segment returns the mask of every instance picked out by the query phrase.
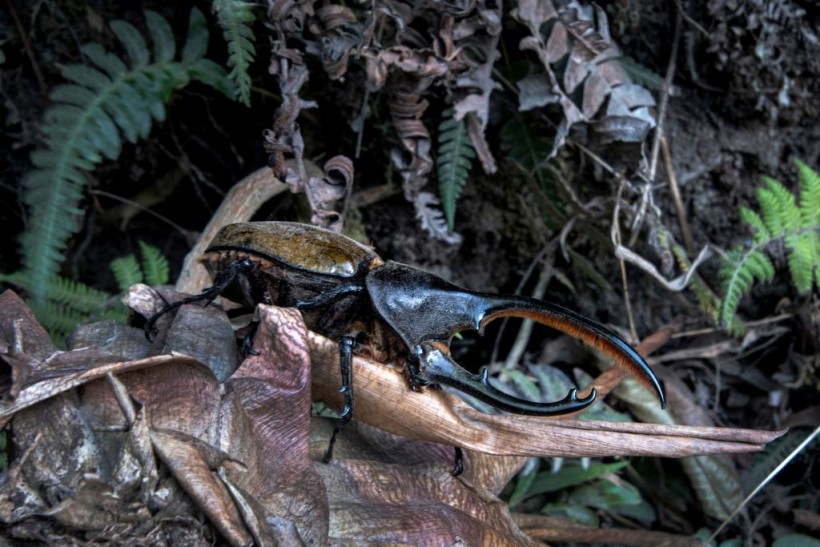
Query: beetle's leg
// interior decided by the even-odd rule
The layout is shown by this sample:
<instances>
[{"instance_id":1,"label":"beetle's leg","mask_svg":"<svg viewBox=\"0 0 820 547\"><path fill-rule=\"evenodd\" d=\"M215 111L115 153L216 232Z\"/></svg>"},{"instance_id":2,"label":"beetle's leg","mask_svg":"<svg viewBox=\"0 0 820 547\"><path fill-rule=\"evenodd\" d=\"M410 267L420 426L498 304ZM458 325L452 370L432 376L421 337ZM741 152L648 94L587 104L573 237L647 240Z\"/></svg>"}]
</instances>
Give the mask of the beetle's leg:
<instances>
[{"instance_id":1,"label":"beetle's leg","mask_svg":"<svg viewBox=\"0 0 820 547\"><path fill-rule=\"evenodd\" d=\"M463 450L459 447L454 447L454 467L451 472L452 476L456 477L462 474L464 470L463 461Z\"/></svg>"},{"instance_id":2,"label":"beetle's leg","mask_svg":"<svg viewBox=\"0 0 820 547\"><path fill-rule=\"evenodd\" d=\"M242 352L243 356L255 356L259 354L259 352L253 349L253 341L260 324L258 320L253 320L248 327L247 331L243 337L242 342Z\"/></svg>"},{"instance_id":3,"label":"beetle's leg","mask_svg":"<svg viewBox=\"0 0 820 547\"><path fill-rule=\"evenodd\" d=\"M415 373L418 380L424 383L447 385L474 397L498 409L519 414L547 416L562 415L582 410L593 404L598 392L593 388L586 398L578 398L576 389L571 389L565 399L555 402L547 403L531 402L511 396L493 387L489 382L486 368L478 375L472 374L453 361L446 347L440 344L425 342L416 347L416 356L419 361L418 369Z\"/></svg>"},{"instance_id":4,"label":"beetle's leg","mask_svg":"<svg viewBox=\"0 0 820 547\"><path fill-rule=\"evenodd\" d=\"M204 290L198 295L193 296L168 304L146 321L144 328L145 335L148 340L152 342L156 333L154 326L157 320L167 313L187 304L193 303L205 300L207 306L221 294L235 279L238 274L253 266L249 260L243 260L231 263L227 268L225 268L215 280L213 286Z\"/></svg>"},{"instance_id":5,"label":"beetle's leg","mask_svg":"<svg viewBox=\"0 0 820 547\"><path fill-rule=\"evenodd\" d=\"M329 444L323 459L325 463L331 462L333 449L336 439L336 437L343 427L351 420L353 413L353 406L354 402L352 376L352 371L353 349L355 342L354 338L350 336L344 336L339 340L340 364L342 383L340 390L344 397L344 405L330 439Z\"/></svg>"},{"instance_id":6,"label":"beetle's leg","mask_svg":"<svg viewBox=\"0 0 820 547\"><path fill-rule=\"evenodd\" d=\"M349 284L338 286L322 293L310 300L296 302L295 307L300 310L307 310L311 309L332 303L349 294L359 293L363 291L363 286L360 284Z\"/></svg>"},{"instance_id":7,"label":"beetle's leg","mask_svg":"<svg viewBox=\"0 0 820 547\"><path fill-rule=\"evenodd\" d=\"M347 424L352 417L353 409L353 397L352 370L353 348L356 340L350 336L344 336L339 340L340 360L340 365L342 384L340 391L344 397L344 406L340 416L341 425Z\"/></svg>"}]
</instances>

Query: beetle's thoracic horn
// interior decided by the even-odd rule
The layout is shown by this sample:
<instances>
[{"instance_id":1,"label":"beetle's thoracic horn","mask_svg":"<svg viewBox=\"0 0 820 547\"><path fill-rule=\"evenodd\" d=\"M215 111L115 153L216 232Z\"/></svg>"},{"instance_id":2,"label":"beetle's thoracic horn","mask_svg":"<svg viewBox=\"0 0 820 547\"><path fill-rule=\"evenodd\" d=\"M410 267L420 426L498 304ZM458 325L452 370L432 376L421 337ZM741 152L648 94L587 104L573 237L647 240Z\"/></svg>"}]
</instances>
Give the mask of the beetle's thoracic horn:
<instances>
[{"instance_id":1,"label":"beetle's thoracic horn","mask_svg":"<svg viewBox=\"0 0 820 547\"><path fill-rule=\"evenodd\" d=\"M530 298L517 296L482 295L487 305L479 324L481 330L493 319L501 317L523 317L551 327L575 337L608 355L620 366L628 370L645 386L656 393L663 409L666 404L665 393L657 377L643 358L630 345L604 326L570 310L554 304Z\"/></svg>"},{"instance_id":2,"label":"beetle's thoracic horn","mask_svg":"<svg viewBox=\"0 0 820 547\"><path fill-rule=\"evenodd\" d=\"M563 400L550 403L531 402L511 396L493 387L489 382L485 368L480 375L472 374L456 363L438 343L422 343L415 349L418 360L418 370L414 371L414 379L422 383L446 385L472 396L500 410L520 414L544 416L563 415L584 409L593 403L597 394L595 388L586 398L578 398L575 388L571 390Z\"/></svg>"}]
</instances>

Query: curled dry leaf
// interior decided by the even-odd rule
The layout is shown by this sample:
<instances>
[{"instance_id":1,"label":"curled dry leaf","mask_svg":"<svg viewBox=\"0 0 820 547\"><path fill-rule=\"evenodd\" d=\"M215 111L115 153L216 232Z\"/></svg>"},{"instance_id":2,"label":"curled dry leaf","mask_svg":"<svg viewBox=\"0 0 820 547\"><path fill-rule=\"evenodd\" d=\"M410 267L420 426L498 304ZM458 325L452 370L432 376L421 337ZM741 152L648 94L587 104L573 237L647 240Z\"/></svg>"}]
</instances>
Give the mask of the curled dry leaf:
<instances>
[{"instance_id":1,"label":"curled dry leaf","mask_svg":"<svg viewBox=\"0 0 820 547\"><path fill-rule=\"evenodd\" d=\"M319 8L316 13L324 29L320 43L322 64L329 77L334 80L340 80L347 71L349 57L360 45L365 26L358 22L353 10L346 6L329 4Z\"/></svg>"},{"instance_id":2,"label":"curled dry leaf","mask_svg":"<svg viewBox=\"0 0 820 547\"><path fill-rule=\"evenodd\" d=\"M305 54L317 56L331 80L342 80L354 67L364 71L366 93L383 90L400 144L390 155L402 177L405 196L414 205L422 227L435 237L454 244L461 240L458 235L448 233L438 206L423 189L427 185L432 167L431 138L421 119L427 107L424 97L432 92L433 86L444 86L447 101L455 107L457 119L466 119L470 139L487 173L496 172L496 164L484 134L489 117L489 99L498 85L491 76L499 55L497 46L501 36L503 8L501 3L479 0L450 3L421 3L404 0L380 0L370 4L346 5L327 3L318 8L313 17L313 2L275 2L270 12L271 22L279 37L272 52L271 73L277 76L283 100L273 127L265 136L273 167L279 176L290 183L292 191L307 191L306 174L302 168L303 148L296 120L300 109L313 103L300 103L297 94L304 80L297 79L304 64L300 53L287 48L283 44L297 41L305 44ZM356 131L362 131L365 115L370 109L367 93L362 101L362 113L351 122ZM296 167L288 171L286 159L295 159ZM314 207L314 218L321 220L325 215Z\"/></svg>"},{"instance_id":3,"label":"curled dry leaf","mask_svg":"<svg viewBox=\"0 0 820 547\"><path fill-rule=\"evenodd\" d=\"M512 16L526 26L531 34L519 43L520 50L533 50L541 64L542 73L533 74L516 83L521 93L519 107L523 111L551 104L560 104L562 116L549 158L555 155L565 141L571 127L578 123L586 123L596 133L601 146L614 142L643 143L650 129L657 125L651 109L655 104L654 98L646 89L633 83L618 59L619 53L609 34L606 14L599 6L587 7L574 0L557 11L551 1L522 0ZM581 90L581 101L578 105L571 97Z\"/></svg>"}]
</instances>

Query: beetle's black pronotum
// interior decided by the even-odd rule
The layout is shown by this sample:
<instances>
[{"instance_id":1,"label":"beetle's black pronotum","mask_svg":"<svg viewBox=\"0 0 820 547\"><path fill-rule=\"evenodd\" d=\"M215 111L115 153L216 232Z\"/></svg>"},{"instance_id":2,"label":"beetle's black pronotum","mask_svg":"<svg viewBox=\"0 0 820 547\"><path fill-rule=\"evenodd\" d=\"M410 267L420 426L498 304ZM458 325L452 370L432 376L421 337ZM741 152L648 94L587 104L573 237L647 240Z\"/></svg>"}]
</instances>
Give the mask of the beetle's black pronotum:
<instances>
[{"instance_id":1,"label":"beetle's black pronotum","mask_svg":"<svg viewBox=\"0 0 820 547\"><path fill-rule=\"evenodd\" d=\"M254 222L228 225L219 232L202 258L215 283L199 295L168 305L146 323L146 333L150 336L157 318L180 305L203 300L210 301L220 295L248 306L264 303L300 309L310 330L339 341L344 400L338 428L351 419L354 401L351 376L352 355L357 348L366 347L369 355L384 362L403 358L411 387L415 390L431 384L448 385L506 412L549 416L570 413L590 406L597 396L594 388L586 398L579 398L573 388L562 401L541 404L512 397L490 385L485 369L479 376L469 372L450 358L449 345L454 333L468 329L481 330L496 317L514 316L528 318L572 335L607 354L657 394L663 407L665 403L664 391L651 369L636 351L609 329L576 313L556 305L520 296L506 296L465 290L417 268L390 261L385 262L370 249L342 235L310 225L281 222ZM331 457L332 441L326 459Z\"/></svg>"}]
</instances>

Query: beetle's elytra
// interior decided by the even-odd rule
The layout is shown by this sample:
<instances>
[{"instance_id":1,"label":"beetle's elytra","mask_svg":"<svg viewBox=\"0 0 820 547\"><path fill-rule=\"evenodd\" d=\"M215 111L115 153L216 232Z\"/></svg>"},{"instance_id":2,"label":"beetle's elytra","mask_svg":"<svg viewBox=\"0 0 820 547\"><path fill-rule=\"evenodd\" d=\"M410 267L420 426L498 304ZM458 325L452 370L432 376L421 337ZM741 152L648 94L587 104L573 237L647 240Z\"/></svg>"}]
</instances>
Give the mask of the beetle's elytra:
<instances>
[{"instance_id":1,"label":"beetle's elytra","mask_svg":"<svg viewBox=\"0 0 820 547\"><path fill-rule=\"evenodd\" d=\"M432 384L449 385L506 412L546 416L570 413L591 405L597 395L594 388L586 398L579 398L573 388L563 400L550 403L532 402L512 397L491 386L484 371L478 375L470 373L450 358L449 345L454 333L468 329L483 330L487 323L498 317L514 316L528 318L572 335L612 357L616 363L628 369L665 404L664 390L649 366L635 350L607 328L566 308L525 297L480 293L460 288L428 272L392 261L385 262L369 248L335 232L304 224L281 222L253 222L228 225L221 229L202 258L215 283L199 295L168 305L145 324L149 338L157 318L183 304L223 296L249 307L261 303L300 308L309 328L339 342L345 404L339 425L351 419L354 399L350 371L355 341L365 340L370 354L387 359L403 359L412 389Z\"/></svg>"}]
</instances>

